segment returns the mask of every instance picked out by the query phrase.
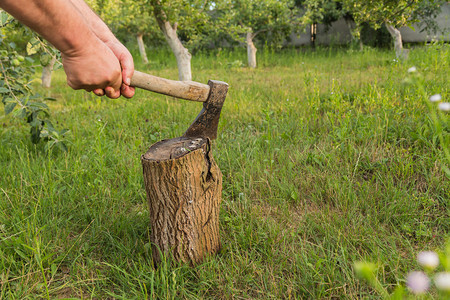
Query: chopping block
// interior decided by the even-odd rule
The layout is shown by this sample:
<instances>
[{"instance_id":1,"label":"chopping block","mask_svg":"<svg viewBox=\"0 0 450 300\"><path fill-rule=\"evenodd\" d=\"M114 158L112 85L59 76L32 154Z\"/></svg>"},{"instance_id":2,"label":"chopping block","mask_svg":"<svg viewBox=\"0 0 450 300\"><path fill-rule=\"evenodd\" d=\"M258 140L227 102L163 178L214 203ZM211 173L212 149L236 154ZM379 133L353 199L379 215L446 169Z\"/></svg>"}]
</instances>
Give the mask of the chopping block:
<instances>
[{"instance_id":1,"label":"chopping block","mask_svg":"<svg viewBox=\"0 0 450 300\"><path fill-rule=\"evenodd\" d=\"M212 155L211 146L211 140L216 139L218 124L222 107L228 91L228 84L220 81L209 80L208 85L190 81L174 81L135 71L131 81L132 86L183 99L193 101L203 102L203 108L186 132L180 137L160 141L152 145L145 154L141 156L145 188L149 207L151 228L150 239L152 247L152 255L155 265L160 264L164 256L171 256L175 261L195 265L201 263L205 258L218 252L221 247L219 229L219 214L222 192L222 174Z\"/></svg>"}]
</instances>

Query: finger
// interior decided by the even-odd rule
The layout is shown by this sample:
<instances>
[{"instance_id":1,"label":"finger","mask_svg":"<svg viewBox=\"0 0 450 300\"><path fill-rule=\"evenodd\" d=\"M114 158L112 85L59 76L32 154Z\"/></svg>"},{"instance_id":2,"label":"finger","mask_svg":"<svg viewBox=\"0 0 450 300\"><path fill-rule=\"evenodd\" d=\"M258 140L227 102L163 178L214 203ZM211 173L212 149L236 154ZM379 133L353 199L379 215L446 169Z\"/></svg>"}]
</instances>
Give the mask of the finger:
<instances>
[{"instance_id":1,"label":"finger","mask_svg":"<svg viewBox=\"0 0 450 300\"><path fill-rule=\"evenodd\" d=\"M95 89L94 91L93 89L93 93L98 96L103 96L105 95L105 91L102 89Z\"/></svg>"},{"instance_id":2,"label":"finger","mask_svg":"<svg viewBox=\"0 0 450 300\"><path fill-rule=\"evenodd\" d=\"M122 96L124 96L126 98L132 98L134 96L135 92L135 88L133 87L131 87L125 84L122 84L121 91Z\"/></svg>"},{"instance_id":3,"label":"finger","mask_svg":"<svg viewBox=\"0 0 450 300\"><path fill-rule=\"evenodd\" d=\"M120 90L116 90L112 87L109 86L105 88L105 92L106 96L112 99L115 99L120 97Z\"/></svg>"},{"instance_id":4,"label":"finger","mask_svg":"<svg viewBox=\"0 0 450 300\"><path fill-rule=\"evenodd\" d=\"M120 58L120 62L122 70L122 75L123 81L126 85L130 85L132 76L133 76L134 72L134 64L132 56L131 55L124 55Z\"/></svg>"},{"instance_id":5,"label":"finger","mask_svg":"<svg viewBox=\"0 0 450 300\"><path fill-rule=\"evenodd\" d=\"M106 85L110 87L115 91L119 91L120 94L120 90L122 83L122 78L121 74L117 74L117 75L114 79L111 83Z\"/></svg>"}]
</instances>

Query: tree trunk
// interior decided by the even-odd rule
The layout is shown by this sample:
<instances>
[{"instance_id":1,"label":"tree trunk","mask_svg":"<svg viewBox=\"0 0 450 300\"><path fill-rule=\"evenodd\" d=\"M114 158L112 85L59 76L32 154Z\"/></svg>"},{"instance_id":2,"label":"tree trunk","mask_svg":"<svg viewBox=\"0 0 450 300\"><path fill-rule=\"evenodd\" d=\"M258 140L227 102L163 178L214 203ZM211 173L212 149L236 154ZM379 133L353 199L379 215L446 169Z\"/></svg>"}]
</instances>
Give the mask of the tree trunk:
<instances>
[{"instance_id":1,"label":"tree trunk","mask_svg":"<svg viewBox=\"0 0 450 300\"><path fill-rule=\"evenodd\" d=\"M165 30L163 30L164 35L170 47L176 58L179 75L179 80L184 81L192 81L191 64L191 55L188 50L182 44L177 35L176 30L173 29L169 22L165 22Z\"/></svg>"},{"instance_id":2,"label":"tree trunk","mask_svg":"<svg viewBox=\"0 0 450 300\"><path fill-rule=\"evenodd\" d=\"M385 25L389 33L390 33L394 40L394 47L397 59L406 59L408 58L409 50L405 49L403 49L402 37L400 31L390 24L389 23L385 23Z\"/></svg>"},{"instance_id":3,"label":"tree trunk","mask_svg":"<svg viewBox=\"0 0 450 300\"><path fill-rule=\"evenodd\" d=\"M148 60L145 48L145 45L143 41L143 34L141 33L140 32L137 36L137 40L140 54L142 59L145 64L148 64Z\"/></svg>"},{"instance_id":4,"label":"tree trunk","mask_svg":"<svg viewBox=\"0 0 450 300\"><path fill-rule=\"evenodd\" d=\"M311 39L310 42L312 47L315 48L317 32L317 24L311 24L311 31L310 35Z\"/></svg>"},{"instance_id":5,"label":"tree trunk","mask_svg":"<svg viewBox=\"0 0 450 300\"><path fill-rule=\"evenodd\" d=\"M360 51L364 50L363 49L363 43L361 37L360 27L352 20L347 18L345 18L345 21L349 30L351 35L351 39L352 43L357 41L359 46Z\"/></svg>"},{"instance_id":6,"label":"tree trunk","mask_svg":"<svg viewBox=\"0 0 450 300\"><path fill-rule=\"evenodd\" d=\"M179 39L177 33L177 23L175 23L173 27L169 21L167 16L163 10L161 4L159 0L150 0L152 6L153 6L155 18L167 41L170 47L176 58L179 74L179 80L184 81L192 81L191 64L191 55L187 49L183 45Z\"/></svg>"},{"instance_id":7,"label":"tree trunk","mask_svg":"<svg viewBox=\"0 0 450 300\"><path fill-rule=\"evenodd\" d=\"M56 62L56 58L57 57L53 56L47 65L43 67L41 79L42 83L42 86L46 88L50 88L51 86L52 73L54 65Z\"/></svg>"},{"instance_id":8,"label":"tree trunk","mask_svg":"<svg viewBox=\"0 0 450 300\"><path fill-rule=\"evenodd\" d=\"M257 49L254 44L253 41L254 36L252 32L250 30L248 33L247 31L246 42L247 46L248 62L248 66L251 68L256 68L257 65L256 56Z\"/></svg>"},{"instance_id":9,"label":"tree trunk","mask_svg":"<svg viewBox=\"0 0 450 300\"><path fill-rule=\"evenodd\" d=\"M222 188L222 175L220 170L212 157L209 139L180 137L175 139L161 141L151 146L145 155L141 157L143 168L144 180L150 212L152 256L155 264L159 264L165 255L172 255L175 260L195 265L201 262L207 256L220 251L219 226L219 212Z\"/></svg>"}]
</instances>

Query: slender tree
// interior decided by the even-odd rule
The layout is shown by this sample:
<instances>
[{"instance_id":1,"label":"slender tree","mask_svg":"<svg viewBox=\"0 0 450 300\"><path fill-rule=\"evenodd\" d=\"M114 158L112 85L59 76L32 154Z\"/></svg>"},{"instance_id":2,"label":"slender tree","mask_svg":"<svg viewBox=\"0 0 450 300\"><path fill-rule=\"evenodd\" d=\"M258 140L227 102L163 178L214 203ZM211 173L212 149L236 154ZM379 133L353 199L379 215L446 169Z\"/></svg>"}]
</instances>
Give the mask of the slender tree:
<instances>
[{"instance_id":1,"label":"slender tree","mask_svg":"<svg viewBox=\"0 0 450 300\"><path fill-rule=\"evenodd\" d=\"M188 81L192 80L191 61L192 56L186 45L196 39L196 29L202 26L208 26L210 19L210 11L212 7L208 1L202 0L150 0L151 5L155 19L176 59L179 73L179 80ZM184 40L179 37L179 31L182 31Z\"/></svg>"},{"instance_id":2,"label":"slender tree","mask_svg":"<svg viewBox=\"0 0 450 300\"><path fill-rule=\"evenodd\" d=\"M280 46L287 36L291 33L294 23L294 17L295 13L294 2L290 0L224 0L217 3L216 9L221 11L221 19L226 21L221 24L226 24L225 28L231 37L240 41L244 41L247 48L248 66L255 69L257 65L256 55L257 49L255 41L258 37L263 36L265 41Z\"/></svg>"},{"instance_id":3,"label":"slender tree","mask_svg":"<svg viewBox=\"0 0 450 300\"><path fill-rule=\"evenodd\" d=\"M403 50L403 43L401 33L398 29L399 27L416 23L425 18L429 23L433 23L430 18L438 12L443 1L439 0L384 0L376 1L354 0L342 0L345 9L351 13L358 27L363 23L367 23L376 30L384 24L394 41L394 47L397 58L407 58L408 50ZM427 15L421 14L420 11L425 9L430 13Z\"/></svg>"},{"instance_id":4,"label":"slender tree","mask_svg":"<svg viewBox=\"0 0 450 300\"><path fill-rule=\"evenodd\" d=\"M159 31L154 17L153 16L151 8L146 0L87 0L87 2L95 12L96 11L103 20L110 28L115 33L123 33L125 32L136 38L140 55L142 60L145 64L148 63L148 59L144 39L145 36L153 36Z\"/></svg>"},{"instance_id":5,"label":"slender tree","mask_svg":"<svg viewBox=\"0 0 450 300\"><path fill-rule=\"evenodd\" d=\"M152 35L153 36L158 34L158 27L155 18L154 18L146 0L121 0L122 4L120 8L122 18L119 21L119 29L124 29L131 34L135 36L142 61L146 64L149 62L143 37ZM122 17L126 16L126 18Z\"/></svg>"}]
</instances>

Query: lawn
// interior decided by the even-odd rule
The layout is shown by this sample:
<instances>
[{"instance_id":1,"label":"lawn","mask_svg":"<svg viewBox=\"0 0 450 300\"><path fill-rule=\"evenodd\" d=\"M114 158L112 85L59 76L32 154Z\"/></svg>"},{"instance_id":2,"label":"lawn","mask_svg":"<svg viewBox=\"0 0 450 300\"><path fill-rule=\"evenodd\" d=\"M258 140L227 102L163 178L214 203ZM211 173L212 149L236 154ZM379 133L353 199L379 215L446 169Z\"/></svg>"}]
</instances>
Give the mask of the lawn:
<instances>
[{"instance_id":1,"label":"lawn","mask_svg":"<svg viewBox=\"0 0 450 300\"><path fill-rule=\"evenodd\" d=\"M58 100L50 104L55 127L69 129L68 152L53 151L45 154L43 145L31 145L27 124L2 113L0 120L0 299L68 298L117 299L250 299L346 298L380 297L377 291L355 275L353 264L357 261L376 262L378 279L391 292L398 283L403 284L407 273L418 268L415 257L421 250L435 250L443 247L450 228L450 182L442 167L446 163L442 148L449 146L450 118L441 112L438 127L431 116L436 107L427 102L429 96L439 93L446 102L449 98L450 46L443 44L414 47L407 62L396 62L393 51L370 49L361 52L348 49L319 48L315 50L287 49L282 51L262 50L258 52L259 66L254 70L244 67L245 50L196 53L193 59L194 80L205 83L211 78L228 82L230 89L220 120L218 138L213 145L214 156L223 173L223 200L220 213L222 251L193 268L166 260L158 269L153 267L149 237L149 217L143 181L140 157L150 145L160 140L180 136L199 112L201 105L139 90L134 98L110 100L67 88L63 70L55 71L52 89L39 91ZM166 53L154 53L148 66L141 65L136 55L137 69L168 78L177 79L175 59ZM407 73L411 66L417 67L417 73Z\"/></svg>"}]
</instances>

